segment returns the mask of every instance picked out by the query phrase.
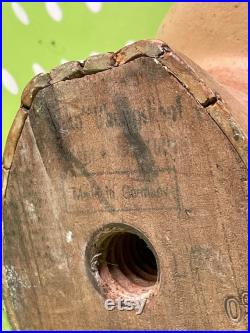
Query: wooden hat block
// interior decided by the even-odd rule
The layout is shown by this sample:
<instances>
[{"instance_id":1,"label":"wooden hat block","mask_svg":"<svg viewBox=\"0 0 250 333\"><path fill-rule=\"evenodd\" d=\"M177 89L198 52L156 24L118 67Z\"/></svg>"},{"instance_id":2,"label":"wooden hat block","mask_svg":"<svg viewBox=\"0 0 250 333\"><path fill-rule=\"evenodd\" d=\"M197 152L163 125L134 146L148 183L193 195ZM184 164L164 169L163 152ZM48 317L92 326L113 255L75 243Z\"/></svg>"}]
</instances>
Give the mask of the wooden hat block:
<instances>
[{"instance_id":1,"label":"wooden hat block","mask_svg":"<svg viewBox=\"0 0 250 333\"><path fill-rule=\"evenodd\" d=\"M227 100L214 81L188 60L176 54L164 42L144 40L125 47L117 52L93 56L82 63L74 61L61 65L49 73L36 76L24 90L21 105L9 134L3 161L3 273L4 294L7 313L14 329L53 330L114 329L140 329L237 330L246 329L247 283L247 137L234 119L230 108L237 108L237 102ZM129 299L148 299L140 316L133 311L106 311L103 300L118 297Z\"/></svg>"},{"instance_id":2,"label":"wooden hat block","mask_svg":"<svg viewBox=\"0 0 250 333\"><path fill-rule=\"evenodd\" d=\"M202 68L228 91L237 101L238 106L232 109L235 114L236 119L247 126L248 118L248 2L242 2L176 2L167 13L157 33L157 38L167 42L170 47L186 55Z\"/></svg>"}]
</instances>

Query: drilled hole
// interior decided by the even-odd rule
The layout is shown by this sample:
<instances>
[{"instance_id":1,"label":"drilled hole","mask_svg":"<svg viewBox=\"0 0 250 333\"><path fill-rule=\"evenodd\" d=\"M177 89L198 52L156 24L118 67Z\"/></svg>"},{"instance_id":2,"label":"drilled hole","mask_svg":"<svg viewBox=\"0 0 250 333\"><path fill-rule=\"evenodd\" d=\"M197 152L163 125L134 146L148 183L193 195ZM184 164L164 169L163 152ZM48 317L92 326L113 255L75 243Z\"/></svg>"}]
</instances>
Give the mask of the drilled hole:
<instances>
[{"instance_id":1,"label":"drilled hole","mask_svg":"<svg viewBox=\"0 0 250 333\"><path fill-rule=\"evenodd\" d=\"M101 230L93 237L87 250L88 256L88 263L92 277L94 279L95 285L105 297L114 298L121 296L131 298L146 297L152 296L155 292L159 277L159 271L155 252L148 240L144 235L134 228L124 225L110 225Z\"/></svg>"}]
</instances>

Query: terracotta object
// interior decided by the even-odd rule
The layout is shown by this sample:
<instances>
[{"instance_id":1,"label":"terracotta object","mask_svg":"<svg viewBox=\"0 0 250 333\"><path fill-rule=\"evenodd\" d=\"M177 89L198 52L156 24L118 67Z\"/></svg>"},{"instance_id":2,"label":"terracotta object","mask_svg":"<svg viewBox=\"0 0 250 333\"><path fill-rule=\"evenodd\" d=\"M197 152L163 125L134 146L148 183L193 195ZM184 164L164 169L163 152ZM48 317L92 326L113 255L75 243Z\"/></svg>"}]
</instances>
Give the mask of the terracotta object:
<instances>
[{"instance_id":1,"label":"terracotta object","mask_svg":"<svg viewBox=\"0 0 250 333\"><path fill-rule=\"evenodd\" d=\"M247 125L248 75L248 3L240 2L219 2L215 3L203 2L198 3L178 3L174 5L164 19L158 32L157 37L165 41L175 50L184 54L200 66L225 88L238 102L241 105L238 117Z\"/></svg>"},{"instance_id":2,"label":"terracotta object","mask_svg":"<svg viewBox=\"0 0 250 333\"><path fill-rule=\"evenodd\" d=\"M204 73L194 68L161 41L139 41L116 52L88 59L83 63L73 62L60 66L47 75L33 79L24 92L21 106L9 135L4 156L3 222L4 226L3 263L3 281L5 302L10 321L15 329L65 330L98 329L247 329L247 291L247 140L244 133L231 114L230 107ZM134 311L107 311L104 306L105 299L119 297L131 300L147 299L143 313L137 316Z\"/></svg>"}]
</instances>

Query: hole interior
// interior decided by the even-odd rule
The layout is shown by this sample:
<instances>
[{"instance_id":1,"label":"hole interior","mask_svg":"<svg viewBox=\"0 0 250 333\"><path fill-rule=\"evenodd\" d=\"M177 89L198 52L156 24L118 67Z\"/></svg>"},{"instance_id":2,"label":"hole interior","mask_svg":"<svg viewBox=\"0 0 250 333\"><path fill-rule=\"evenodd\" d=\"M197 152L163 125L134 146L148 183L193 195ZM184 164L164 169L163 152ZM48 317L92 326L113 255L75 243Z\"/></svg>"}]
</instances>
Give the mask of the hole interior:
<instances>
[{"instance_id":1,"label":"hole interior","mask_svg":"<svg viewBox=\"0 0 250 333\"><path fill-rule=\"evenodd\" d=\"M156 288L158 284L159 276L158 262L156 254L152 246L146 237L136 229L123 224L118 226L107 226L94 235L87 249L87 260L95 286L106 298L114 298L121 297L132 298L149 297L155 294Z\"/></svg>"}]
</instances>

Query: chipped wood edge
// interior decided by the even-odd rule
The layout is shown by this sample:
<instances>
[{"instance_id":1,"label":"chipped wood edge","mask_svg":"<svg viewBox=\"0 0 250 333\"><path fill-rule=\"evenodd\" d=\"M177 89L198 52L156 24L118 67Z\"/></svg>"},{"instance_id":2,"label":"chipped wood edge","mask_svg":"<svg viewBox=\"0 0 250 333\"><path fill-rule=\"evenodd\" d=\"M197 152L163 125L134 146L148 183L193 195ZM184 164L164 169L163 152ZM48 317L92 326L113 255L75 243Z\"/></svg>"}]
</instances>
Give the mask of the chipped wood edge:
<instances>
[{"instance_id":1,"label":"chipped wood edge","mask_svg":"<svg viewBox=\"0 0 250 333\"><path fill-rule=\"evenodd\" d=\"M9 170L11 167L14 156L15 150L20 136L26 119L28 115L27 110L23 107L18 110L18 111L13 122L10 130L8 135L4 151L3 162L3 168L7 170Z\"/></svg>"},{"instance_id":2,"label":"chipped wood edge","mask_svg":"<svg viewBox=\"0 0 250 333\"><path fill-rule=\"evenodd\" d=\"M149 57L159 64L183 86L189 95L193 97L199 105L203 107L212 119L219 127L235 149L247 168L248 141L246 136L234 119L227 107L225 103L214 89L206 84L195 71L186 61L182 59L162 41L158 40L141 40L127 46L114 53L110 52L105 54L96 55L88 58L84 62L72 61L63 64L53 69L49 73L36 75L24 89L21 99L21 106L18 111L9 133L6 143L3 160L3 203L4 205L9 176L16 148L34 99L38 92L47 87L62 81L69 80L95 74L102 71L109 70L127 63L141 57ZM13 329L20 330L16 315L8 295L8 288L6 276L5 267L3 267L3 292L7 315ZM167 57L174 59L180 68L189 75L194 85L188 84L186 75L181 75L168 67ZM4 229L2 231L4 236Z\"/></svg>"},{"instance_id":3,"label":"chipped wood edge","mask_svg":"<svg viewBox=\"0 0 250 333\"><path fill-rule=\"evenodd\" d=\"M241 128L237 121L234 118L223 99L215 88L208 85L210 80L209 76L204 81L204 76L206 73L197 72L197 70L186 61L182 60L175 52L171 50L159 58L161 59L158 60L163 66L186 90L196 101L197 103L201 105L211 118L223 132L235 149L246 167L248 167L248 140L247 136ZM177 62L180 67L189 74L190 77L174 70L173 66L169 66L168 58Z\"/></svg>"}]
</instances>

